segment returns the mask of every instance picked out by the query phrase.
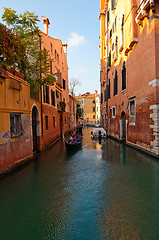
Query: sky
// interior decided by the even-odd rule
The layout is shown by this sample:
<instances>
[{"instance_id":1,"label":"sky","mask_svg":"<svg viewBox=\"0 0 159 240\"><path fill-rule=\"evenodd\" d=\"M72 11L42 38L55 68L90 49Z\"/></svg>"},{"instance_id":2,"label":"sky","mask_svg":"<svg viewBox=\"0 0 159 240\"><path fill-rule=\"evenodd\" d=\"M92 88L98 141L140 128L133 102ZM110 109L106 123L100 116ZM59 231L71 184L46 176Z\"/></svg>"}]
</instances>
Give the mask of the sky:
<instances>
[{"instance_id":1,"label":"sky","mask_svg":"<svg viewBox=\"0 0 159 240\"><path fill-rule=\"evenodd\" d=\"M64 43L68 43L68 54L67 58L69 70L68 75L69 81L72 79L76 79L79 81L79 85L76 86L75 93L76 95L85 93L86 92L94 93L96 89L99 93L100 85L100 51L99 46L100 24L98 16L99 16L100 4L100 0L66 0L25 0L27 1L19 0L0 0L0 22L2 22L2 16L4 11L4 7L10 8L17 11L18 14L26 11L33 12L38 16L40 21L38 25L39 25L40 30L44 31L43 30L42 16L48 17L50 22L49 29L49 36L59 39Z\"/></svg>"}]
</instances>

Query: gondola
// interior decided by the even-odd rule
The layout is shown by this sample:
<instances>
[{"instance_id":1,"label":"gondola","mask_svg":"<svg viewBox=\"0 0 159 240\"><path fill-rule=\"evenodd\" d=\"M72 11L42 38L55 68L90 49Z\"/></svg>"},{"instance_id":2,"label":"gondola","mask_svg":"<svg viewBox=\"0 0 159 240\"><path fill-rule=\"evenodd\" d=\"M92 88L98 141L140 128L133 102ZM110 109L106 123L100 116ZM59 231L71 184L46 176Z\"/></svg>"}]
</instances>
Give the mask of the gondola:
<instances>
[{"instance_id":1,"label":"gondola","mask_svg":"<svg viewBox=\"0 0 159 240\"><path fill-rule=\"evenodd\" d=\"M65 145L67 150L69 151L73 151L81 147L82 145L82 140L80 140L76 142L68 142L68 144L65 140Z\"/></svg>"}]
</instances>

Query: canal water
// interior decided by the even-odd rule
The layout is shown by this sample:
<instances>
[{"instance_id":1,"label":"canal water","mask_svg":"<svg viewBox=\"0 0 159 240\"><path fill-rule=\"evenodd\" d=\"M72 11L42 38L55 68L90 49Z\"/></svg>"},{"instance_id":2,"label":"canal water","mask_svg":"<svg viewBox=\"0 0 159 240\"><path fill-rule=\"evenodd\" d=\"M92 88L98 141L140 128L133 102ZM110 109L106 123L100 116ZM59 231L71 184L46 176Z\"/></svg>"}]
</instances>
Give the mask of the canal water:
<instances>
[{"instance_id":1,"label":"canal water","mask_svg":"<svg viewBox=\"0 0 159 240\"><path fill-rule=\"evenodd\" d=\"M67 240L84 240L109 239L114 240L123 239L134 240L138 239L149 240L155 240L159 239L159 163L156 159L110 139L102 140L101 142L92 140L90 136L92 128L86 128L84 131L83 147L79 150L71 153L67 153L64 146L63 141L59 141L44 152L33 161L24 167L0 180L0 240L46 240L50 239Z\"/></svg>"}]
</instances>

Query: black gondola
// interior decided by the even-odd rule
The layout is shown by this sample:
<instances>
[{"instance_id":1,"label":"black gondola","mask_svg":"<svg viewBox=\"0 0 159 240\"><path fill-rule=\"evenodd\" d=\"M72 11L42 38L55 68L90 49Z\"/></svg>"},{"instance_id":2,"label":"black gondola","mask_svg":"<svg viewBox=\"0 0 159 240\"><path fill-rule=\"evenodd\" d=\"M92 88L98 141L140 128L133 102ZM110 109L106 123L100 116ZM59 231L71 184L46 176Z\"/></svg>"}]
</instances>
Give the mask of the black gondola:
<instances>
[{"instance_id":1,"label":"black gondola","mask_svg":"<svg viewBox=\"0 0 159 240\"><path fill-rule=\"evenodd\" d=\"M82 145L82 140L75 142L67 142L69 143L65 142L66 149L69 151L72 151L77 149L81 147Z\"/></svg>"}]
</instances>

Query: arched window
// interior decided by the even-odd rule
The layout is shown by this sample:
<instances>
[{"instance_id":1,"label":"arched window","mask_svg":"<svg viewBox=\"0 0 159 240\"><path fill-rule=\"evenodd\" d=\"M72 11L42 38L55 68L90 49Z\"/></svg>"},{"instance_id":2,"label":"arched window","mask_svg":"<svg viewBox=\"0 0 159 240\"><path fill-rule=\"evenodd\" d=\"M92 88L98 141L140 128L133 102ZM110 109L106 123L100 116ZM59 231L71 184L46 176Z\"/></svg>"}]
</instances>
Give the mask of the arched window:
<instances>
[{"instance_id":1,"label":"arched window","mask_svg":"<svg viewBox=\"0 0 159 240\"><path fill-rule=\"evenodd\" d=\"M124 14L122 14L121 19L121 26L120 39L121 45L120 43L121 47L124 43Z\"/></svg>"},{"instance_id":2,"label":"arched window","mask_svg":"<svg viewBox=\"0 0 159 240\"><path fill-rule=\"evenodd\" d=\"M118 36L116 36L115 47L115 52L117 58L118 55Z\"/></svg>"},{"instance_id":3,"label":"arched window","mask_svg":"<svg viewBox=\"0 0 159 240\"><path fill-rule=\"evenodd\" d=\"M122 68L122 90L126 89L126 68L125 63L124 61Z\"/></svg>"},{"instance_id":4,"label":"arched window","mask_svg":"<svg viewBox=\"0 0 159 240\"><path fill-rule=\"evenodd\" d=\"M118 91L118 77L117 70L115 70L114 84L114 90L113 94L114 96L117 95Z\"/></svg>"}]
</instances>

